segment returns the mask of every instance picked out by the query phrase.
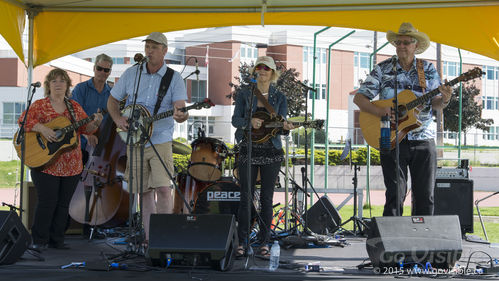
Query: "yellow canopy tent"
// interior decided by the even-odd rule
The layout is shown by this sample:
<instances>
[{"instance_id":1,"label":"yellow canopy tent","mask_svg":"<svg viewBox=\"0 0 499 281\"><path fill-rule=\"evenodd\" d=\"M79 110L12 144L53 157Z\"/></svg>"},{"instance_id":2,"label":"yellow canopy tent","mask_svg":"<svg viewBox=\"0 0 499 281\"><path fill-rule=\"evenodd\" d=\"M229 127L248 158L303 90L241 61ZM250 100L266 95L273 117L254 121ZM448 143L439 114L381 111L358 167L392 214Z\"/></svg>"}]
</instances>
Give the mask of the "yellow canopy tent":
<instances>
[{"instance_id":1,"label":"yellow canopy tent","mask_svg":"<svg viewBox=\"0 0 499 281\"><path fill-rule=\"evenodd\" d=\"M222 1L192 0L186 2L169 0L88 0L84 1L52 0L0 0L0 32L24 62L21 36L25 26L25 14L29 19L28 67L33 67L57 58L86 49L115 41L148 34L152 31L160 31L164 32L195 28L238 25L310 25L346 27L380 31L397 30L401 22L408 21L429 35L432 41L468 50L495 59L499 59L499 1L458 0L420 1L401 0L397 1L369 0L239 0Z\"/></svg>"}]
</instances>

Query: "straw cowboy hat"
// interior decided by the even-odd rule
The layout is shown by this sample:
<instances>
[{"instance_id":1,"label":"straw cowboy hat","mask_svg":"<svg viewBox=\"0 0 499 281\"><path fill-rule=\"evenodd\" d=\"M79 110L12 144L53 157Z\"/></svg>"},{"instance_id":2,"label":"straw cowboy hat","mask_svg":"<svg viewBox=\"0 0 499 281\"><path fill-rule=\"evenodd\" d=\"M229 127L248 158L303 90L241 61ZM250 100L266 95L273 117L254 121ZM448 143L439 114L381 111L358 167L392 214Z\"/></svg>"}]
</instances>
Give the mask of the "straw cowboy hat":
<instances>
[{"instance_id":1,"label":"straw cowboy hat","mask_svg":"<svg viewBox=\"0 0 499 281\"><path fill-rule=\"evenodd\" d=\"M386 36L387 40L393 45L395 46L394 41L396 41L398 36L409 36L415 38L417 41L417 47L414 54L419 54L424 52L430 45L430 40L428 36L424 33L419 31L410 23L401 23L398 33L391 31L387 31Z\"/></svg>"}]
</instances>

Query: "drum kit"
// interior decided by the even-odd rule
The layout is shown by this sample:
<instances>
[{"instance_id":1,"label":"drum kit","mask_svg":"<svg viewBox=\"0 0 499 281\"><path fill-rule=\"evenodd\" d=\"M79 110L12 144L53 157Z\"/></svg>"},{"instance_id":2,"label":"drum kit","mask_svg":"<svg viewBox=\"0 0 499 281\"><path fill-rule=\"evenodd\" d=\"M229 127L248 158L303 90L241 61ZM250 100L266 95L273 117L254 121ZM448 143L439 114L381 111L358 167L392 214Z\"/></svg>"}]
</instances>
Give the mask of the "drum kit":
<instances>
[{"instance_id":1,"label":"drum kit","mask_svg":"<svg viewBox=\"0 0 499 281\"><path fill-rule=\"evenodd\" d=\"M237 217L238 208L240 197L240 187L238 182L237 171L238 148L229 149L224 142L215 138L205 137L199 137L191 143L192 150L187 145L174 141L173 144L173 152L186 155L190 153L191 155L187 171L178 173L176 179L181 194L175 191L174 200L174 208L173 212L177 214L190 212L185 206L183 196L192 209L192 213L199 214L233 214ZM226 162L229 164L229 175L226 177ZM235 168L231 169L230 165L235 162Z\"/></svg>"}]
</instances>

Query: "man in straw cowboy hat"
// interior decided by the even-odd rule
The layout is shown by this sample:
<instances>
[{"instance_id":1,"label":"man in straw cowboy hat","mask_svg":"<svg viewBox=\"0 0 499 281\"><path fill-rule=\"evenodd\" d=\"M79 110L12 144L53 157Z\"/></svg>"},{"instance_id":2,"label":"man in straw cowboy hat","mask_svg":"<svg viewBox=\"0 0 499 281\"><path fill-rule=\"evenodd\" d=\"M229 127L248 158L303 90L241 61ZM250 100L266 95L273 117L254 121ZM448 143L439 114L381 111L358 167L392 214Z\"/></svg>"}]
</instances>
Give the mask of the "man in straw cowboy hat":
<instances>
[{"instance_id":1,"label":"man in straw cowboy hat","mask_svg":"<svg viewBox=\"0 0 499 281\"><path fill-rule=\"evenodd\" d=\"M423 53L430 45L430 38L424 33L420 32L409 23L402 23L398 32L388 31L386 35L387 39L396 49L397 55L376 65L359 89L354 98L354 103L363 111L379 117L389 115L394 122L395 115L391 107L378 107L369 101L379 95L380 100L394 98L395 77L398 86L397 93L406 90L410 90L418 97L437 88L442 93L421 106L417 119L421 122L421 126L409 132L400 142L399 168L395 166L395 150L385 153L381 153L381 162L386 190L385 194L386 200L383 215L387 216L402 215L403 205L407 190L408 167L411 174L412 204L412 215L433 215L434 203L433 199L436 168L435 128L432 124L432 111L444 108L448 103L451 97L451 90L450 86L441 85L440 77L432 63L415 58L415 54ZM398 175L398 193L395 179ZM424 77L421 82L418 77Z\"/></svg>"}]
</instances>

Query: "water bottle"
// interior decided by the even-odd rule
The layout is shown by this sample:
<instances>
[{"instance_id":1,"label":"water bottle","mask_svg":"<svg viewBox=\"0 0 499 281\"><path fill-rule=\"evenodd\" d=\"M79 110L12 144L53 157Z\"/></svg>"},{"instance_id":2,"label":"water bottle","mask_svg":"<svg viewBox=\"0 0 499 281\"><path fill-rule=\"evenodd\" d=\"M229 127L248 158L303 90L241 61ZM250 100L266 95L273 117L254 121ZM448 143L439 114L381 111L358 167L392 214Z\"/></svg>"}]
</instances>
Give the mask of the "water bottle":
<instances>
[{"instance_id":1,"label":"water bottle","mask_svg":"<svg viewBox=\"0 0 499 281\"><path fill-rule=\"evenodd\" d=\"M391 149L391 141L390 122L390 118L387 114L381 118L380 127L380 152L385 153L389 153Z\"/></svg>"},{"instance_id":2,"label":"water bottle","mask_svg":"<svg viewBox=\"0 0 499 281\"><path fill-rule=\"evenodd\" d=\"M270 271L274 271L278 268L279 264L280 252L280 246L278 242L279 241L274 241L274 243L271 248L270 253L270 258L269 269Z\"/></svg>"}]
</instances>

